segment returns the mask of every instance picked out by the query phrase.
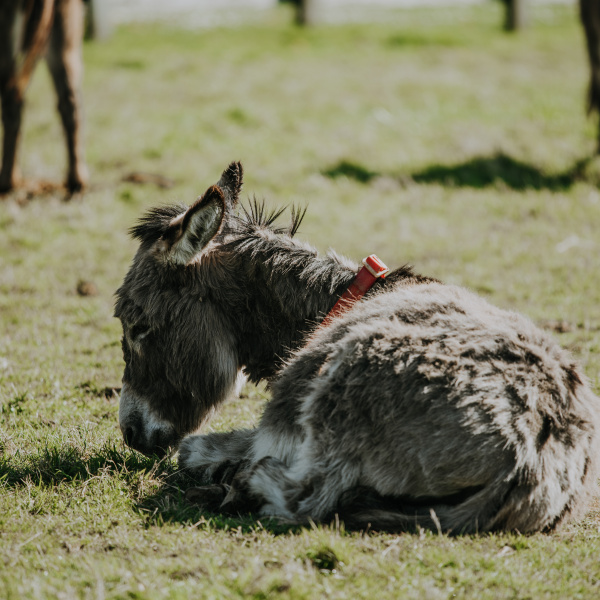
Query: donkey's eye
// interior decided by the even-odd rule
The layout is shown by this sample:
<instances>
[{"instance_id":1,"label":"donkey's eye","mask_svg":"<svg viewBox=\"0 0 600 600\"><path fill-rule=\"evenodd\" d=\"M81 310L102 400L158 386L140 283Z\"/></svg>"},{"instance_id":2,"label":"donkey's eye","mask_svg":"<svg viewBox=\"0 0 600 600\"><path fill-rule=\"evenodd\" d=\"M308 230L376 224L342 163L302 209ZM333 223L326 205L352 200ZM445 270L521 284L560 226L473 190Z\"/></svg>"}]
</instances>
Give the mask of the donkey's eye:
<instances>
[{"instance_id":1,"label":"donkey's eye","mask_svg":"<svg viewBox=\"0 0 600 600\"><path fill-rule=\"evenodd\" d=\"M147 324L143 324L139 323L141 324L137 324L130 328L130 336L133 341L137 341L140 340L150 332L150 328Z\"/></svg>"}]
</instances>

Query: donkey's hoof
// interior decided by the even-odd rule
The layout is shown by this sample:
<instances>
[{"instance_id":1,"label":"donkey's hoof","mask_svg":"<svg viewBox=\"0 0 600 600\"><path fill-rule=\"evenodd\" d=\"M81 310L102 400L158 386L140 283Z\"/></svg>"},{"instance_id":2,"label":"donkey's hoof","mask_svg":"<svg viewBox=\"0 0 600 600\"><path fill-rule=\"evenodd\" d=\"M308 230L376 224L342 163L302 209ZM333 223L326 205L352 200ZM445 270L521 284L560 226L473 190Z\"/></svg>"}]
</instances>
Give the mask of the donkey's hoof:
<instances>
[{"instance_id":1,"label":"donkey's hoof","mask_svg":"<svg viewBox=\"0 0 600 600\"><path fill-rule=\"evenodd\" d=\"M80 167L78 172L69 174L65 185L67 189L70 194L76 194L83 191L87 187L89 180L89 176L88 172L87 167Z\"/></svg>"},{"instance_id":2,"label":"donkey's hoof","mask_svg":"<svg viewBox=\"0 0 600 600\"><path fill-rule=\"evenodd\" d=\"M0 180L0 195L8 194L10 192L14 189L14 186L12 181L6 181Z\"/></svg>"},{"instance_id":3,"label":"donkey's hoof","mask_svg":"<svg viewBox=\"0 0 600 600\"><path fill-rule=\"evenodd\" d=\"M82 181L66 181L66 188L69 195L72 196L81 192L84 190L87 184Z\"/></svg>"},{"instance_id":4,"label":"donkey's hoof","mask_svg":"<svg viewBox=\"0 0 600 600\"><path fill-rule=\"evenodd\" d=\"M209 485L209 486L195 487L188 489L185 494L185 499L188 503L196 505L213 512L217 511L229 491L225 485Z\"/></svg>"}]
</instances>

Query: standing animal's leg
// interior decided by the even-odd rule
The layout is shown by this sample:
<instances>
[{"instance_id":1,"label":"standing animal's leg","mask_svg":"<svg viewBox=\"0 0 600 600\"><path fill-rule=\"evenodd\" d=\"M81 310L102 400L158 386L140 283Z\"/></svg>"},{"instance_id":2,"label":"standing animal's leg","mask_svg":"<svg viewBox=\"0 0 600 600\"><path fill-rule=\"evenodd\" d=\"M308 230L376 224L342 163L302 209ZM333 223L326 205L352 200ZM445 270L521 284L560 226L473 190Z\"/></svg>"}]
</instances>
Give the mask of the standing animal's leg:
<instances>
[{"instance_id":1,"label":"standing animal's leg","mask_svg":"<svg viewBox=\"0 0 600 600\"><path fill-rule=\"evenodd\" d=\"M580 15L583 27L585 32L591 73L590 80L588 107L589 111L593 111L600 112L600 3L596 0L580 0ZM599 125L598 136L598 143L597 152L600 152L600 127Z\"/></svg>"},{"instance_id":2,"label":"standing animal's leg","mask_svg":"<svg viewBox=\"0 0 600 600\"><path fill-rule=\"evenodd\" d=\"M0 0L0 90L3 131L3 142L2 165L0 173L0 194L9 191L14 185L16 177L15 163L22 109L22 97L16 86L17 37L18 33L20 14L18 3L7 0Z\"/></svg>"},{"instance_id":3,"label":"standing animal's leg","mask_svg":"<svg viewBox=\"0 0 600 600\"><path fill-rule=\"evenodd\" d=\"M51 33L47 61L54 83L58 97L58 108L62 121L66 137L68 156L67 188L72 192L80 191L88 182L88 172L85 162L82 136L83 122L81 95L81 84L83 71L82 52L82 44L84 28L84 9L82 0L57 0L55 17Z\"/></svg>"},{"instance_id":4,"label":"standing animal's leg","mask_svg":"<svg viewBox=\"0 0 600 600\"><path fill-rule=\"evenodd\" d=\"M27 1L9 0L0 0L0 90L3 131L3 142L2 165L0 172L0 192L9 191L14 185L17 178L16 160L25 92L34 68L47 40L48 32L52 21L53 7L53 0L31 0Z\"/></svg>"},{"instance_id":5,"label":"standing animal's leg","mask_svg":"<svg viewBox=\"0 0 600 600\"><path fill-rule=\"evenodd\" d=\"M5 193L14 187L17 177L16 159L23 104L23 97L14 82L14 64L9 64L9 59L3 56L0 68L0 89L3 132L3 142L2 165L0 173L0 193ZM4 56L4 48L7 40L0 34L1 52Z\"/></svg>"}]
</instances>

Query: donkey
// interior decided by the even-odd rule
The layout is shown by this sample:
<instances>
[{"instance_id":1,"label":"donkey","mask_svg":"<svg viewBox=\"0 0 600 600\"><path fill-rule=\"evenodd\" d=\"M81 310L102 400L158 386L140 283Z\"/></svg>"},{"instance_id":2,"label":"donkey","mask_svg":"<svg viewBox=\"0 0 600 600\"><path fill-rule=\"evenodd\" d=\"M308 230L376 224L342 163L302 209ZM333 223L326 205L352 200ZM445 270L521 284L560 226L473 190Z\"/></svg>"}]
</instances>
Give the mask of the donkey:
<instances>
[{"instance_id":1,"label":"donkey","mask_svg":"<svg viewBox=\"0 0 600 600\"><path fill-rule=\"evenodd\" d=\"M471 292L401 268L378 280L360 301L345 300L340 314L323 319L355 280L358 265L331 252L324 256L294 237L304 214L294 209L289 229L274 226L281 211L268 213L260 203L236 211L244 171L234 162L192 206L167 206L150 210L130 232L141 243L117 296L115 315L122 321L125 368L118 414L126 444L148 455L179 446L179 465L204 485L188 490L188 498L208 509L229 513L248 511L297 523L328 520L337 513L349 527L399 531L423 526L456 533L496 530L547 531L582 510L595 485L600 434L600 404L582 372L567 353L523 316L496 308ZM254 382L269 380L272 396L257 428L203 435L193 434L235 389L242 373Z\"/></svg>"},{"instance_id":2,"label":"donkey","mask_svg":"<svg viewBox=\"0 0 600 600\"><path fill-rule=\"evenodd\" d=\"M88 177L84 156L81 131L82 125L80 91L83 68L81 54L84 24L84 9L82 0L0 0L0 93L2 106L3 142L2 166L0 172L0 193L8 192L14 187L18 178L16 159L25 93L33 71L40 57L45 53L47 62L58 97L58 107L66 137L69 163L66 185L70 192L80 191L86 184Z\"/></svg>"},{"instance_id":3,"label":"donkey","mask_svg":"<svg viewBox=\"0 0 600 600\"><path fill-rule=\"evenodd\" d=\"M600 112L600 3L596 0L580 0L580 17L585 32L590 66L590 79L588 101L588 112ZM598 138L597 153L600 153L600 126L598 132Z\"/></svg>"}]
</instances>

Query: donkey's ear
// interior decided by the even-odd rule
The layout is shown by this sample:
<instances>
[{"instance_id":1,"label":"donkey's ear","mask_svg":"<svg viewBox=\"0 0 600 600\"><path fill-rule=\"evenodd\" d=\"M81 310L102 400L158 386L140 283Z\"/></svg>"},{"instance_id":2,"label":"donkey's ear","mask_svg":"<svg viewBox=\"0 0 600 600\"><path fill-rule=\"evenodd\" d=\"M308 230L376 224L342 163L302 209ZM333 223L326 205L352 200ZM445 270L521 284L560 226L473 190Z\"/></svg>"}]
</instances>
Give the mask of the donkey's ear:
<instances>
[{"instance_id":1,"label":"donkey's ear","mask_svg":"<svg viewBox=\"0 0 600 600\"><path fill-rule=\"evenodd\" d=\"M161 238L159 244L159 248L166 261L174 265L185 265L213 239L220 229L225 212L225 199L222 190L216 186L211 186L188 210L172 220L168 228Z\"/></svg>"},{"instance_id":2,"label":"donkey's ear","mask_svg":"<svg viewBox=\"0 0 600 600\"><path fill-rule=\"evenodd\" d=\"M232 162L222 174L217 186L222 190L225 199L227 212L233 210L237 204L243 183L243 168L241 162Z\"/></svg>"}]
</instances>

